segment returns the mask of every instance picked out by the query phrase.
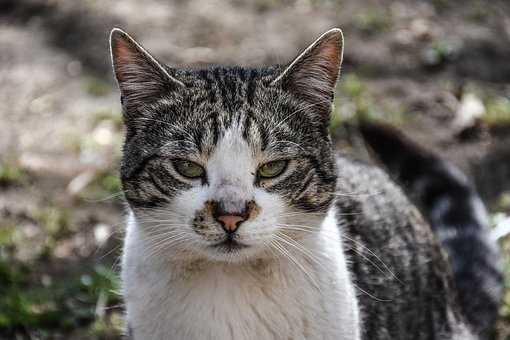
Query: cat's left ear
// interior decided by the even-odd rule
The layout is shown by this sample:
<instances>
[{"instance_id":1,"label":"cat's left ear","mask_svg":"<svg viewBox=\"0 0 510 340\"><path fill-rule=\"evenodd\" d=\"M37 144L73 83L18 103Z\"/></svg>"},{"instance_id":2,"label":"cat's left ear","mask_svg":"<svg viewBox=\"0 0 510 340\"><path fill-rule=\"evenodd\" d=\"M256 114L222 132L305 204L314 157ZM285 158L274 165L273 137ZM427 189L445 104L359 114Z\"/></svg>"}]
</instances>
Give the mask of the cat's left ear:
<instances>
[{"instance_id":1,"label":"cat's left ear","mask_svg":"<svg viewBox=\"0 0 510 340\"><path fill-rule=\"evenodd\" d=\"M110 45L112 61L115 75L117 81L124 101L128 106L136 106L148 103L157 96L180 87L186 87L183 83L170 75L168 71L138 43L125 32L117 28L111 30L110 39Z\"/></svg>"},{"instance_id":2,"label":"cat's left ear","mask_svg":"<svg viewBox=\"0 0 510 340\"><path fill-rule=\"evenodd\" d=\"M341 29L335 28L328 31L322 35L289 64L285 69L272 83L274 85L280 84L285 89L290 91L313 104L330 108L333 99L335 86L339 76L343 55L343 35Z\"/></svg>"}]
</instances>

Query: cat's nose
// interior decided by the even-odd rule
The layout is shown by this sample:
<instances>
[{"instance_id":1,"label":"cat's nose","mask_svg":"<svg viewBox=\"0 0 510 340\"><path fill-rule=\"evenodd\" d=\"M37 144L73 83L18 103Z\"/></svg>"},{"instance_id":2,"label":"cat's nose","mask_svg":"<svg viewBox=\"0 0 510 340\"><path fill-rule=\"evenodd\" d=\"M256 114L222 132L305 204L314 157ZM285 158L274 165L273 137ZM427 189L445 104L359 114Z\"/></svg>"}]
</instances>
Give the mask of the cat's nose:
<instances>
[{"instance_id":1,"label":"cat's nose","mask_svg":"<svg viewBox=\"0 0 510 340\"><path fill-rule=\"evenodd\" d=\"M245 217L238 215L224 215L216 217L216 219L222 226L225 231L226 232L230 234L230 233L234 233L239 227L241 223L245 221Z\"/></svg>"},{"instance_id":2,"label":"cat's nose","mask_svg":"<svg viewBox=\"0 0 510 340\"><path fill-rule=\"evenodd\" d=\"M213 216L215 220L219 223L227 234L232 234L236 232L239 227L249 216L249 209L247 203L244 208L239 211L231 209L226 209L224 204L221 202L213 202L212 210Z\"/></svg>"}]
</instances>

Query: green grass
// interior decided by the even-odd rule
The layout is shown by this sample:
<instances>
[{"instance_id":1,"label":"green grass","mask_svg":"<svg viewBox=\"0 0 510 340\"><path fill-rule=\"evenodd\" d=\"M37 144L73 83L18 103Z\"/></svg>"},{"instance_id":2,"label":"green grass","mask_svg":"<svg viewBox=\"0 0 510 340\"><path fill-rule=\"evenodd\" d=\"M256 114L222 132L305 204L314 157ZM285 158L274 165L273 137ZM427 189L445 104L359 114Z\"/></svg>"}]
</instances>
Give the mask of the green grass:
<instances>
[{"instance_id":1,"label":"green grass","mask_svg":"<svg viewBox=\"0 0 510 340\"><path fill-rule=\"evenodd\" d=\"M19 165L17 161L0 161L0 187L3 186L18 185L22 185L26 183L29 177L27 172Z\"/></svg>"},{"instance_id":2,"label":"green grass","mask_svg":"<svg viewBox=\"0 0 510 340\"><path fill-rule=\"evenodd\" d=\"M0 287L2 291L0 298L0 335L10 335L23 334L28 330L39 330L42 338L46 338L44 334L64 334L81 327L87 333L99 337L103 334L114 335L120 335L122 325L118 322L111 323L112 315L103 311L106 307L120 304L119 283L117 275L104 267L97 267L80 276L68 278L64 280L46 279L45 284L35 284L34 279L35 274L30 271L29 266L15 262L5 257L0 259ZM108 329L98 329L97 324L109 325Z\"/></svg>"},{"instance_id":3,"label":"green grass","mask_svg":"<svg viewBox=\"0 0 510 340\"><path fill-rule=\"evenodd\" d=\"M46 205L17 220L13 217L0 223L0 339L26 338L51 339L56 337L67 338L68 334L78 331L81 337L93 339L119 339L123 327L120 308L121 300L119 293L120 286L117 274L108 268L100 265L92 266L72 258L58 259L54 257L54 250L61 243L75 236L77 231L73 229L71 211L50 202ZM22 225L28 221L36 224L41 234L34 238L24 235ZM20 253L31 252L31 256L20 256Z\"/></svg>"}]
</instances>

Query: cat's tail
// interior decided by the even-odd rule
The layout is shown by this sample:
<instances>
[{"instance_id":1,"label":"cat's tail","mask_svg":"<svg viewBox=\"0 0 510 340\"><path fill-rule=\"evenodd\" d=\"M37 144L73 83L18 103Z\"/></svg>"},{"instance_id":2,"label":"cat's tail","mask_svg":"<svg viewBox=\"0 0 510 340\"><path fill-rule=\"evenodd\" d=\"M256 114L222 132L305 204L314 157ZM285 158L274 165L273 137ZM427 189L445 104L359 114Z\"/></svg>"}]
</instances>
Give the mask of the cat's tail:
<instances>
[{"instance_id":1,"label":"cat's tail","mask_svg":"<svg viewBox=\"0 0 510 340\"><path fill-rule=\"evenodd\" d=\"M495 240L490 236L487 213L483 203L472 185L460 170L434 153L418 145L396 129L384 124L360 123L360 131L369 149L388 171L390 175L403 186L405 192L419 208L432 227L450 258L461 306L467 320L484 339L491 334L496 320L502 292L503 282L500 265L499 251Z\"/></svg>"}]
</instances>

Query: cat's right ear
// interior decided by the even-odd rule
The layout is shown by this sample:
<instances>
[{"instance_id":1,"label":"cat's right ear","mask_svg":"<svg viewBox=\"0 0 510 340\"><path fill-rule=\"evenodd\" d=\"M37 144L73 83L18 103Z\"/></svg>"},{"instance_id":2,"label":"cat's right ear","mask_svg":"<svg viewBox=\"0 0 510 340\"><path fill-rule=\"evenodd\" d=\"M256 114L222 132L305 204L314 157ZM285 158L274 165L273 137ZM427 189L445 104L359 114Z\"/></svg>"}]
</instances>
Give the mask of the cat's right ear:
<instances>
[{"instance_id":1,"label":"cat's right ear","mask_svg":"<svg viewBox=\"0 0 510 340\"><path fill-rule=\"evenodd\" d=\"M281 86L301 98L310 102L316 106L322 106L328 115L330 110L336 84L339 77L343 54L343 35L341 29L335 28L328 31L322 35L291 62L277 78L273 80L272 84Z\"/></svg>"},{"instance_id":2,"label":"cat's right ear","mask_svg":"<svg viewBox=\"0 0 510 340\"><path fill-rule=\"evenodd\" d=\"M180 87L186 86L180 81L171 76L167 70L139 44L125 32L115 27L111 32L110 37L110 48L113 67L116 79L118 83L123 102L130 106L134 106L146 104L149 100Z\"/></svg>"}]
</instances>

